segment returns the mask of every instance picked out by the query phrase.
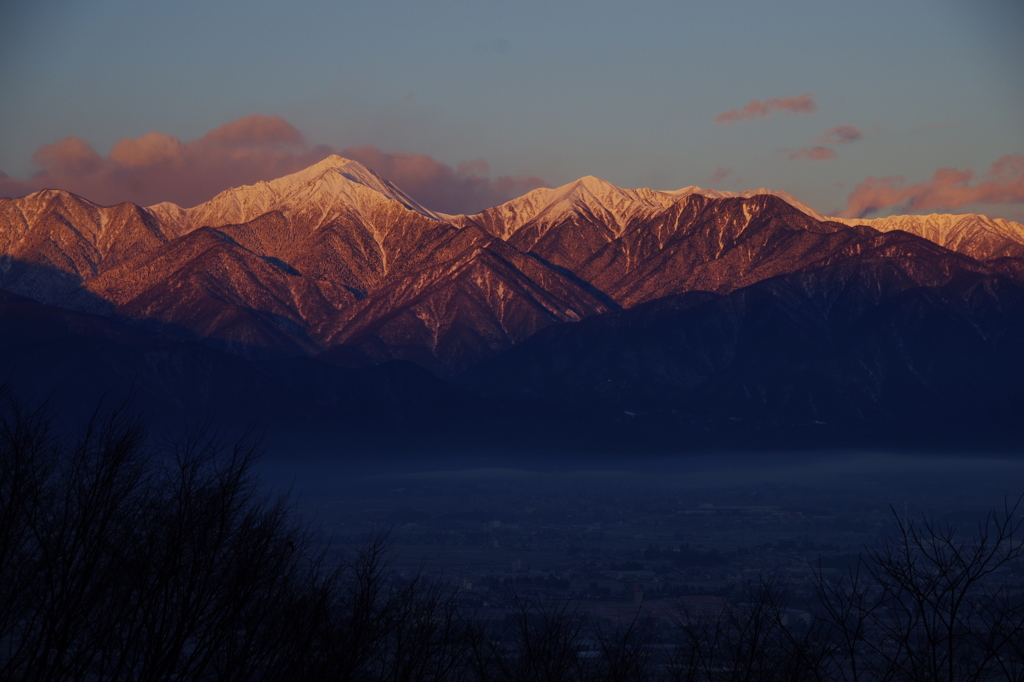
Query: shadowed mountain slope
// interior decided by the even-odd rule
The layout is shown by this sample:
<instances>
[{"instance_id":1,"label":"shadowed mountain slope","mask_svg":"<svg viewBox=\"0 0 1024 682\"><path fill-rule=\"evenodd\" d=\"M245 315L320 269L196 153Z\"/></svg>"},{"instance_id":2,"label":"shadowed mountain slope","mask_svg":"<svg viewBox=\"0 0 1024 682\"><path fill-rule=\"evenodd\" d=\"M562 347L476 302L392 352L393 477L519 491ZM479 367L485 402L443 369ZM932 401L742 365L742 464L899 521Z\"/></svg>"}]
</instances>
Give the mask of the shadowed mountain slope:
<instances>
[{"instance_id":1,"label":"shadowed mountain slope","mask_svg":"<svg viewBox=\"0 0 1024 682\"><path fill-rule=\"evenodd\" d=\"M308 447L337 456L394 450L417 452L436 449L459 449L567 447L583 433L602 434L602 428L567 413L516 401L492 401L455 388L412 362L392 362L348 370L308 358L252 360L213 348L170 330L156 332L91 314L63 309L0 290L0 386L24 401L47 401L68 424L85 421L101 401L112 406L127 400L157 429L177 431L187 424L211 423L216 429L236 431L252 428L268 437L268 445L282 449Z\"/></svg>"}]
</instances>

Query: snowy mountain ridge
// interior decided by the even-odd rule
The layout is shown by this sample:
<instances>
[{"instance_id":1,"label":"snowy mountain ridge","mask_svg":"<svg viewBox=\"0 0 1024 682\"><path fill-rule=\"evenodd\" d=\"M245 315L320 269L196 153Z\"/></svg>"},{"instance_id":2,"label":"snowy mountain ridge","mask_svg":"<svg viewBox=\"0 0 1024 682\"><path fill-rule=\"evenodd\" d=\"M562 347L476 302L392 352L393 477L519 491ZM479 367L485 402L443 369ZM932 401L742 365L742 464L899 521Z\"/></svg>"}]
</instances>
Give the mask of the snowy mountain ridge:
<instances>
[{"instance_id":1,"label":"snowy mountain ridge","mask_svg":"<svg viewBox=\"0 0 1024 682\"><path fill-rule=\"evenodd\" d=\"M334 154L305 169L276 179L225 190L208 201L188 209L166 201L143 209L154 219L149 231L157 242L172 239L204 226L216 227L244 223L276 210L290 217L300 215L314 230L343 214L356 214L365 225L380 221L382 208L389 207L386 224L401 218L401 209L460 227L476 223L493 235L506 241L526 224L550 225L573 215L585 216L589 222L602 223L611 235L618 236L630 220L643 220L689 196L698 195L711 199L748 198L765 195L776 196L815 220L835 222L851 226L866 225L884 232L901 229L945 247L983 260L1003 256L1024 256L1024 224L977 214L900 215L867 219L853 219L825 216L784 191L761 188L738 192L708 189L692 185L675 190L627 189L589 175L555 188L540 188L474 215L449 215L431 211L385 178L355 161ZM120 225L127 203L105 208L81 198L72 203L62 190L43 190L9 202L0 221L0 243L9 254L27 237L30 224L56 209L76 203L88 208L74 211L81 216L75 222L84 238L98 250L97 256L83 255L89 262L79 274L95 271L99 257L111 249L108 225Z\"/></svg>"},{"instance_id":2,"label":"snowy mountain ridge","mask_svg":"<svg viewBox=\"0 0 1024 682\"><path fill-rule=\"evenodd\" d=\"M603 223L615 236L619 235L629 220L646 218L693 194L713 199L737 198L748 199L756 196L769 195L779 197L802 212L820 221L829 219L785 192L762 188L740 192L722 191L689 186L676 190L655 190L647 188L622 188L593 176L586 176L556 188L538 188L522 196L474 215L445 216L455 225L477 223L499 238L507 239L528 223L548 224L558 222L573 214L586 215L591 221Z\"/></svg>"},{"instance_id":3,"label":"snowy mountain ridge","mask_svg":"<svg viewBox=\"0 0 1024 682\"><path fill-rule=\"evenodd\" d=\"M1001 257L1024 257L1024 225L999 218L992 218L979 214L932 214L928 215L898 215L869 219L827 218L833 221L848 225L866 225L883 232L901 230L924 238L946 248L983 260Z\"/></svg>"}]
</instances>

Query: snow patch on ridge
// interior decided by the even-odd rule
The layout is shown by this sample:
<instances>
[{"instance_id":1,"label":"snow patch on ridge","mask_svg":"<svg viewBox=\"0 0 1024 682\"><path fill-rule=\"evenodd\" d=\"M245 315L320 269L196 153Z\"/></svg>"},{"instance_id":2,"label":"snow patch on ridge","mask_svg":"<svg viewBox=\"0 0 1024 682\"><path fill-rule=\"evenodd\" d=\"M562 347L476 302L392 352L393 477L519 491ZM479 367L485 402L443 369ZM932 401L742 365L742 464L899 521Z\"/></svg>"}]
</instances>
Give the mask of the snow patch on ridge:
<instances>
[{"instance_id":1,"label":"snow patch on ridge","mask_svg":"<svg viewBox=\"0 0 1024 682\"><path fill-rule=\"evenodd\" d=\"M689 195L694 194L716 199L731 198L741 198L746 199L758 196L767 195L776 196L807 215L820 221L833 220L824 216L788 193L780 190L771 190L763 187L757 189L738 192L714 190L702 188L695 186L689 186L678 190L663 192L664 194L679 198Z\"/></svg>"},{"instance_id":2,"label":"snow patch on ridge","mask_svg":"<svg viewBox=\"0 0 1024 682\"><path fill-rule=\"evenodd\" d=\"M750 198L762 195L777 196L807 215L821 221L830 220L785 192L762 188L740 192L719 191L692 186L670 191L662 191L645 188L631 189L621 188L593 176L586 176L558 188L538 188L518 198L474 215L444 216L452 223L461 226L471 223L484 223L491 227L493 233L505 240L529 222L554 223L572 214L591 216L604 222L617 236L630 219L662 210L690 195L699 195L714 199L733 198Z\"/></svg>"}]
</instances>

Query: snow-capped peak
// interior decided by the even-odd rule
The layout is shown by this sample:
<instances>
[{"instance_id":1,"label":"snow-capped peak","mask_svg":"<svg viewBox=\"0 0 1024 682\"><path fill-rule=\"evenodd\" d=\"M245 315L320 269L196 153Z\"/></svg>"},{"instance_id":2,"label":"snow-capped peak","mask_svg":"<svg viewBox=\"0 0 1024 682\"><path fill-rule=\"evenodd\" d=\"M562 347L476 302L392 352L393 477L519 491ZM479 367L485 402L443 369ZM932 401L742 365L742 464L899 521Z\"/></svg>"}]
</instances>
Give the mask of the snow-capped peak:
<instances>
[{"instance_id":1,"label":"snow-capped peak","mask_svg":"<svg viewBox=\"0 0 1024 682\"><path fill-rule=\"evenodd\" d=\"M326 207L338 204L357 209L383 201L392 201L434 220L443 220L439 215L427 209L390 182L358 162L334 154L317 163L297 172L272 180L225 190L209 201L191 208L184 209L166 202L147 208L160 219L179 226L179 234L204 225L215 226L242 223L274 210L288 213L314 206Z\"/></svg>"},{"instance_id":2,"label":"snow-capped peak","mask_svg":"<svg viewBox=\"0 0 1024 682\"><path fill-rule=\"evenodd\" d=\"M433 213L423 207L390 182L358 162L333 154L319 162L295 173L264 183L280 194L287 194L292 190L327 177L328 183L335 182L341 178L374 190L393 200L398 201L410 209L431 217L435 217Z\"/></svg>"},{"instance_id":3,"label":"snow-capped peak","mask_svg":"<svg viewBox=\"0 0 1024 682\"><path fill-rule=\"evenodd\" d=\"M625 226L625 221L639 212L651 213L672 203L671 199L649 189L630 189L622 188L599 178L588 175L556 188L539 188L499 206L493 207L473 217L461 216L453 217L456 223L470 221L486 223L499 232L502 238L507 238L527 223L535 221L550 223L556 222L571 214L585 214L602 222L616 234Z\"/></svg>"}]
</instances>

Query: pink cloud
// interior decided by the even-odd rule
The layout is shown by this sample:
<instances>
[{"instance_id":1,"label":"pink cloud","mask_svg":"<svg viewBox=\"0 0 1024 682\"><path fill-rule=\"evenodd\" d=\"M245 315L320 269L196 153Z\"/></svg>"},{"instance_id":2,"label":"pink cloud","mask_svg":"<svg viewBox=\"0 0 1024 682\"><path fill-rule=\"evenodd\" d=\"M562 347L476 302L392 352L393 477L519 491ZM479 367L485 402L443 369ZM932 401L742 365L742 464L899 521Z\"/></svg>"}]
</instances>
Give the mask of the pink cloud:
<instances>
[{"instance_id":1,"label":"pink cloud","mask_svg":"<svg viewBox=\"0 0 1024 682\"><path fill-rule=\"evenodd\" d=\"M969 184L974 176L973 171L944 168L937 170L929 181L908 185L903 177L893 176L881 178L870 177L859 184L848 196L847 205L841 215L845 217L861 218L884 209L896 207L906 211L950 210L971 204L1007 204L1024 203L1024 155L1012 154L998 158L977 184Z\"/></svg>"},{"instance_id":2,"label":"pink cloud","mask_svg":"<svg viewBox=\"0 0 1024 682\"><path fill-rule=\"evenodd\" d=\"M715 184L720 183L733 175L733 170L728 167L718 167L709 178L709 184Z\"/></svg>"},{"instance_id":3,"label":"pink cloud","mask_svg":"<svg viewBox=\"0 0 1024 682\"><path fill-rule=\"evenodd\" d=\"M101 156L83 139L71 136L38 148L32 159L42 169L22 184L32 191L45 188L66 189L103 205L129 201L144 205L167 201L189 206L201 203L225 188L274 178L299 170L328 156L332 150L323 146L310 146L292 125L280 117L253 115L220 126L197 140L186 142L159 132L151 132L136 138L125 138L116 143L107 156Z\"/></svg>"},{"instance_id":4,"label":"pink cloud","mask_svg":"<svg viewBox=\"0 0 1024 682\"><path fill-rule=\"evenodd\" d=\"M304 169L336 151L325 145L309 145L300 132L286 120L277 116L252 115L224 124L196 140L185 142L157 131L118 141L107 156L102 156L80 137L67 137L39 148L32 159L42 169L24 182L0 173L0 196L20 196L44 188L66 189L103 205L129 201L145 206L167 200L188 207L204 202L226 188L277 178ZM534 176L505 176L490 180L488 165L482 160L466 162L454 168L425 155L385 153L373 147L354 147L336 152L360 162L386 177L429 208L447 212L474 212L547 184Z\"/></svg>"},{"instance_id":5,"label":"pink cloud","mask_svg":"<svg viewBox=\"0 0 1024 682\"><path fill-rule=\"evenodd\" d=\"M786 153L789 160L805 159L814 161L829 160L836 158L837 156L836 152L829 148L820 146L816 146L809 148L804 148L794 151L790 151L782 150Z\"/></svg>"},{"instance_id":6,"label":"pink cloud","mask_svg":"<svg viewBox=\"0 0 1024 682\"><path fill-rule=\"evenodd\" d=\"M744 119L766 117L775 112L779 112L787 114L805 114L814 112L818 105L814 102L812 92L794 97L783 97L773 98L762 101L752 100L741 108L733 109L720 114L713 119L719 125L731 124Z\"/></svg>"},{"instance_id":7,"label":"pink cloud","mask_svg":"<svg viewBox=\"0 0 1024 682\"><path fill-rule=\"evenodd\" d=\"M283 118L276 116L251 115L225 124L206 134L202 139L209 143L219 143L229 146L247 145L254 146L272 146L276 145L305 146L305 141L301 133Z\"/></svg>"},{"instance_id":8,"label":"pink cloud","mask_svg":"<svg viewBox=\"0 0 1024 682\"><path fill-rule=\"evenodd\" d=\"M864 135L864 131L854 126L848 125L842 125L831 128L824 133L816 142L820 144L829 144L836 145L849 143L860 139Z\"/></svg>"}]
</instances>

